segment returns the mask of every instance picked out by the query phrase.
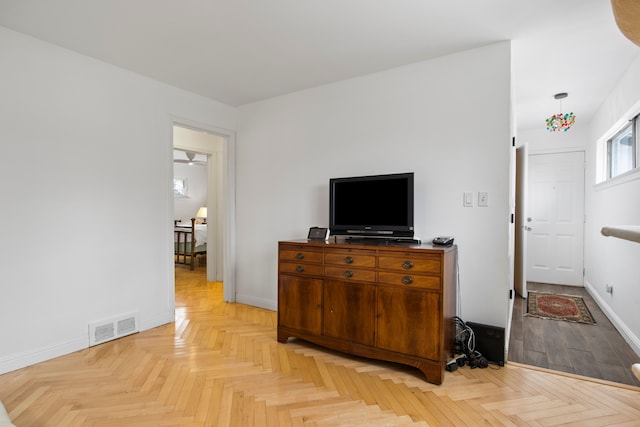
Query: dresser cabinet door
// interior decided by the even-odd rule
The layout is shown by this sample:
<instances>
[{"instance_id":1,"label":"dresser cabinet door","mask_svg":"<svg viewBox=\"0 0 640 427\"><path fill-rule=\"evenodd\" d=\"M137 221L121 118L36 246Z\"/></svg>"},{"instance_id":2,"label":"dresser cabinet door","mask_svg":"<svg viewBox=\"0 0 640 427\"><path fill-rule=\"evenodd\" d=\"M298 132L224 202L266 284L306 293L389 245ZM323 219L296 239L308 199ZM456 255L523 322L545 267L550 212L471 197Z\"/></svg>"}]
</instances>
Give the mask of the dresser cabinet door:
<instances>
[{"instance_id":1,"label":"dresser cabinet door","mask_svg":"<svg viewBox=\"0 0 640 427\"><path fill-rule=\"evenodd\" d=\"M317 279L281 274L279 280L278 315L279 317L278 321L280 326L286 327L318 335L322 333L322 294L323 282L321 279Z\"/></svg>"},{"instance_id":2,"label":"dresser cabinet door","mask_svg":"<svg viewBox=\"0 0 640 427\"><path fill-rule=\"evenodd\" d=\"M347 282L332 280L326 280L324 286L324 328L323 335L370 346L374 345L375 323L375 286L367 284Z\"/></svg>"},{"instance_id":3,"label":"dresser cabinet door","mask_svg":"<svg viewBox=\"0 0 640 427\"><path fill-rule=\"evenodd\" d=\"M380 286L378 290L377 305L377 347L401 353L408 354L435 360L440 358L439 338L441 334L440 293L394 287Z\"/></svg>"}]
</instances>

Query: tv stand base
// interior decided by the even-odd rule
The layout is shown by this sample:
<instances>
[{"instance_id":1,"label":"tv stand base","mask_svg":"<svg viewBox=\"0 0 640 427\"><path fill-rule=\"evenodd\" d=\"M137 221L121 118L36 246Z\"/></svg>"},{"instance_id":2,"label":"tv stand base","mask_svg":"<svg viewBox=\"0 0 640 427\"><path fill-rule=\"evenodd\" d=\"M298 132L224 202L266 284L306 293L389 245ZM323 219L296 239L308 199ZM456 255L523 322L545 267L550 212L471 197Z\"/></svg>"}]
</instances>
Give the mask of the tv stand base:
<instances>
[{"instance_id":1,"label":"tv stand base","mask_svg":"<svg viewBox=\"0 0 640 427\"><path fill-rule=\"evenodd\" d=\"M386 245L407 244L420 245L422 242L420 238L414 237L388 237L366 236L349 236L344 238L343 242L349 244L365 244ZM338 242L341 240L336 237L335 241Z\"/></svg>"}]
</instances>

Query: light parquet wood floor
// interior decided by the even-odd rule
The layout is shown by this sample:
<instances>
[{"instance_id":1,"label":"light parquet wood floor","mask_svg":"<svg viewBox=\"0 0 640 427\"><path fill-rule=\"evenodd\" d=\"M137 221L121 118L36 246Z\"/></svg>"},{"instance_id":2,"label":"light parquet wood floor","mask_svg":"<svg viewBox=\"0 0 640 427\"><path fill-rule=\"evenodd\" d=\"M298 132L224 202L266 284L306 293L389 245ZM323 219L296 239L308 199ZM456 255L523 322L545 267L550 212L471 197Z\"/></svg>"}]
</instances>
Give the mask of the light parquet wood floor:
<instances>
[{"instance_id":1,"label":"light parquet wood floor","mask_svg":"<svg viewBox=\"0 0 640 427\"><path fill-rule=\"evenodd\" d=\"M276 342L276 313L239 304L223 303L221 283L207 283L201 271L177 268L176 291L176 322L0 376L0 398L17 426L358 426L475 426L479 425L532 426L640 426L640 389L551 373L510 363L503 368L473 369L466 367L445 375L444 384L437 386L425 382L417 369L348 356L298 341L281 344Z\"/></svg>"}]
</instances>

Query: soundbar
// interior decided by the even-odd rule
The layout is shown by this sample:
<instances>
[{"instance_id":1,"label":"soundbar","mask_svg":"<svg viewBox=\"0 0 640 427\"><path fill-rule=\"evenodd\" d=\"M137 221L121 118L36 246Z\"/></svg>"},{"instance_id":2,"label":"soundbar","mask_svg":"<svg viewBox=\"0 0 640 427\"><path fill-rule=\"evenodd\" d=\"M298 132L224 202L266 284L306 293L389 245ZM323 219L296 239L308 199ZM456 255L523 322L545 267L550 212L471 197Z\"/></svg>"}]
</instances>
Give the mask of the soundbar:
<instances>
[{"instance_id":1,"label":"soundbar","mask_svg":"<svg viewBox=\"0 0 640 427\"><path fill-rule=\"evenodd\" d=\"M392 235L394 231L382 230L347 230L347 233L354 234L367 234L386 235Z\"/></svg>"}]
</instances>

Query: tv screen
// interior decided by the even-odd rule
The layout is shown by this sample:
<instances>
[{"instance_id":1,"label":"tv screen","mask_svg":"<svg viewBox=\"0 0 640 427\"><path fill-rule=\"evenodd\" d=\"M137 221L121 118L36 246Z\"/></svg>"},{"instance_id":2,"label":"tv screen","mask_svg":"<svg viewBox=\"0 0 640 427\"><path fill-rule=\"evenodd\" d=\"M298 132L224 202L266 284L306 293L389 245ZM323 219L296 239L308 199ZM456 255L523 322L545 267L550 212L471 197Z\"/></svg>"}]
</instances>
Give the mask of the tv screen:
<instances>
[{"instance_id":1,"label":"tv screen","mask_svg":"<svg viewBox=\"0 0 640 427\"><path fill-rule=\"evenodd\" d=\"M331 234L336 235L412 237L414 232L414 173L401 173L397 174L336 178L330 179L330 226Z\"/></svg>"}]
</instances>

